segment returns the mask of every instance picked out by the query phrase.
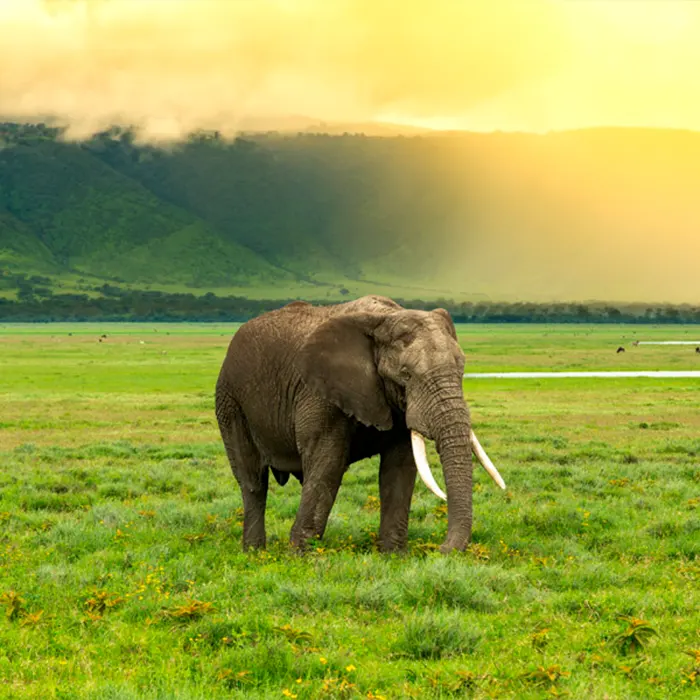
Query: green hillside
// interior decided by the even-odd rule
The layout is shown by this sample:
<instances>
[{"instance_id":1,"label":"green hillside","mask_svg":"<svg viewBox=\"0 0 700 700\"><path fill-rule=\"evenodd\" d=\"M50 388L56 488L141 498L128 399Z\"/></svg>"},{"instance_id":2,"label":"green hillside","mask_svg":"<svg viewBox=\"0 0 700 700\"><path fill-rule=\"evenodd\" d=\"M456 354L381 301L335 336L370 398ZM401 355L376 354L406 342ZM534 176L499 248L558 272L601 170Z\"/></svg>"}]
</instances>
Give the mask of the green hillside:
<instances>
[{"instance_id":1,"label":"green hillside","mask_svg":"<svg viewBox=\"0 0 700 700\"><path fill-rule=\"evenodd\" d=\"M134 147L129 138L105 144L100 138L88 145L91 151L112 167L139 182L164 201L185 207L217 230L223 239L246 246L279 267L292 270L302 276L359 276L362 262L374 254L376 246L390 245L396 222L394 215L381 232L364 219L385 215L397 204L391 196L383 208L375 206L382 193L374 183L381 174L381 163L366 152L365 139L302 137L254 141L244 137L232 143L201 137L170 151Z\"/></svg>"},{"instance_id":2,"label":"green hillside","mask_svg":"<svg viewBox=\"0 0 700 700\"><path fill-rule=\"evenodd\" d=\"M81 145L62 143L43 138L17 143L0 151L0 208L0 250L4 260L23 256L19 261L43 270L50 260L64 272L84 273L95 277L127 282L182 283L196 286L225 284L283 278L282 274L250 250L220 238L206 222L187 210L160 199L140 183L114 170Z\"/></svg>"},{"instance_id":3,"label":"green hillside","mask_svg":"<svg viewBox=\"0 0 700 700\"><path fill-rule=\"evenodd\" d=\"M31 228L4 209L0 207L0 268L9 272L22 273L60 273L60 267L56 262L51 252L34 233Z\"/></svg>"},{"instance_id":4,"label":"green hillside","mask_svg":"<svg viewBox=\"0 0 700 700\"><path fill-rule=\"evenodd\" d=\"M339 298L372 292L407 298L471 300L607 300L697 303L700 207L700 133L636 129L593 129L544 135L448 133L390 137L310 134L248 134L229 143L205 132L165 149L137 143L130 132L114 130L83 143L63 143L57 131L42 126L0 125L0 261L6 272L46 273L67 288L112 283L172 291L195 289L259 298Z\"/></svg>"}]
</instances>

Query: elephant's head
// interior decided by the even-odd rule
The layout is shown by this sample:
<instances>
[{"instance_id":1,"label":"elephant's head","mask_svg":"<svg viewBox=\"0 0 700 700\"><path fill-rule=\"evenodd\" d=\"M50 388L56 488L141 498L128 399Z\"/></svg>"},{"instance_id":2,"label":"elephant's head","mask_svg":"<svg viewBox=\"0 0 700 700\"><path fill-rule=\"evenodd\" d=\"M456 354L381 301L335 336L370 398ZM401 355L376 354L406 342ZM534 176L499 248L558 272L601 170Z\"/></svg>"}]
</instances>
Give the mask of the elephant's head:
<instances>
[{"instance_id":1,"label":"elephant's head","mask_svg":"<svg viewBox=\"0 0 700 700\"><path fill-rule=\"evenodd\" d=\"M332 316L313 333L302 349L300 368L305 381L316 391L362 423L380 430L389 430L400 420L411 430L415 459L421 477L438 496L445 497L430 473L421 436L434 440L441 460L446 485L448 509L448 534L442 550L465 549L471 536L472 516L472 448L500 486L505 486L471 430L469 411L464 399L462 385L465 357L458 343L454 326L448 312L442 309L429 312L407 310L392 303L376 304L370 311L350 309Z\"/></svg>"}]
</instances>

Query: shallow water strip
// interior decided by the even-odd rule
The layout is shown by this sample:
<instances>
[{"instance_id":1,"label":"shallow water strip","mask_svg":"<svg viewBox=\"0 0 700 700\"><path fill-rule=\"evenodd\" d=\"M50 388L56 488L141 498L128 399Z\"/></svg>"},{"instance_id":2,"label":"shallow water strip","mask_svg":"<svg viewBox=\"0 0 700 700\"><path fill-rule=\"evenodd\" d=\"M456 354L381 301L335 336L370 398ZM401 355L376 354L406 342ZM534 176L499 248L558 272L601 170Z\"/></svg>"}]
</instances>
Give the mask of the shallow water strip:
<instances>
[{"instance_id":1,"label":"shallow water strip","mask_svg":"<svg viewBox=\"0 0 700 700\"><path fill-rule=\"evenodd\" d=\"M509 372L487 373L466 373L462 376L466 379L501 378L526 379L531 378L665 378L700 378L700 370L689 370L685 371L571 371L549 372Z\"/></svg>"},{"instance_id":2,"label":"shallow water strip","mask_svg":"<svg viewBox=\"0 0 700 700\"><path fill-rule=\"evenodd\" d=\"M700 340L694 341L683 340L683 341L674 341L638 341L632 344L641 345L691 345L700 346Z\"/></svg>"}]
</instances>

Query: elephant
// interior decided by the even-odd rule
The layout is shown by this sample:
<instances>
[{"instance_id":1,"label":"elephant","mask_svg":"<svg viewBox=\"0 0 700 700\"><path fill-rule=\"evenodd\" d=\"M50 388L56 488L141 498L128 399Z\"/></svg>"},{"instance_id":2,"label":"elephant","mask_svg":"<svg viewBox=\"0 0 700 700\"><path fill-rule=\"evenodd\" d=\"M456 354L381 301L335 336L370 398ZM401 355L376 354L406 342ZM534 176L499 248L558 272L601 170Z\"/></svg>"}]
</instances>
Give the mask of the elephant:
<instances>
[{"instance_id":1,"label":"elephant","mask_svg":"<svg viewBox=\"0 0 700 700\"><path fill-rule=\"evenodd\" d=\"M243 549L266 547L265 513L270 471L281 486L293 476L301 482L301 500L289 539L294 548L303 552L310 539L321 539L344 474L352 463L379 454L380 510L379 549L386 552L401 551L407 547L409 512L417 471L428 487L448 503L448 532L440 551L464 550L470 541L472 525L472 451L502 489L506 486L471 429L470 413L463 394L462 382L465 360L450 314L442 308L431 311L408 310L389 298L373 295L334 305L317 306L299 300L245 322L232 337L216 383L215 408L220 434L243 500ZM442 465L447 493L443 493L429 470L424 439L434 439Z\"/></svg>"}]
</instances>

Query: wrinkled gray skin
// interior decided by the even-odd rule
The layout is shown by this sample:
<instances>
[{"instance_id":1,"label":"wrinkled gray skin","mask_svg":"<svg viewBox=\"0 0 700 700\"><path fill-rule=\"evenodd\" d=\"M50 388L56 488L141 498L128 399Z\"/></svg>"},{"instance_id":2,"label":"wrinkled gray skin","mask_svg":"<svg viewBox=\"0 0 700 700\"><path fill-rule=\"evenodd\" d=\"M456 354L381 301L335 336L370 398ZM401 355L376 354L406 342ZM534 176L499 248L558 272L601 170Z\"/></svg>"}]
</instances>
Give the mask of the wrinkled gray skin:
<instances>
[{"instance_id":1,"label":"wrinkled gray skin","mask_svg":"<svg viewBox=\"0 0 700 700\"><path fill-rule=\"evenodd\" d=\"M216 415L231 467L241 489L244 508L243 547L265 547L265 513L269 470L282 485L293 475L302 483L301 503L291 533L291 543L302 550L308 539L322 537L343 476L351 463L373 455L380 455L379 483L381 504L379 543L383 551L401 550L406 547L409 509L417 473L409 438L412 429L435 441L445 476L448 507L448 533L441 551L463 550L470 540L472 524L472 471L469 412L463 396L462 381L465 359L448 312L441 309L430 312L406 310L388 298L371 296L325 308L298 302L246 322L233 337L216 385Z\"/></svg>"}]
</instances>

